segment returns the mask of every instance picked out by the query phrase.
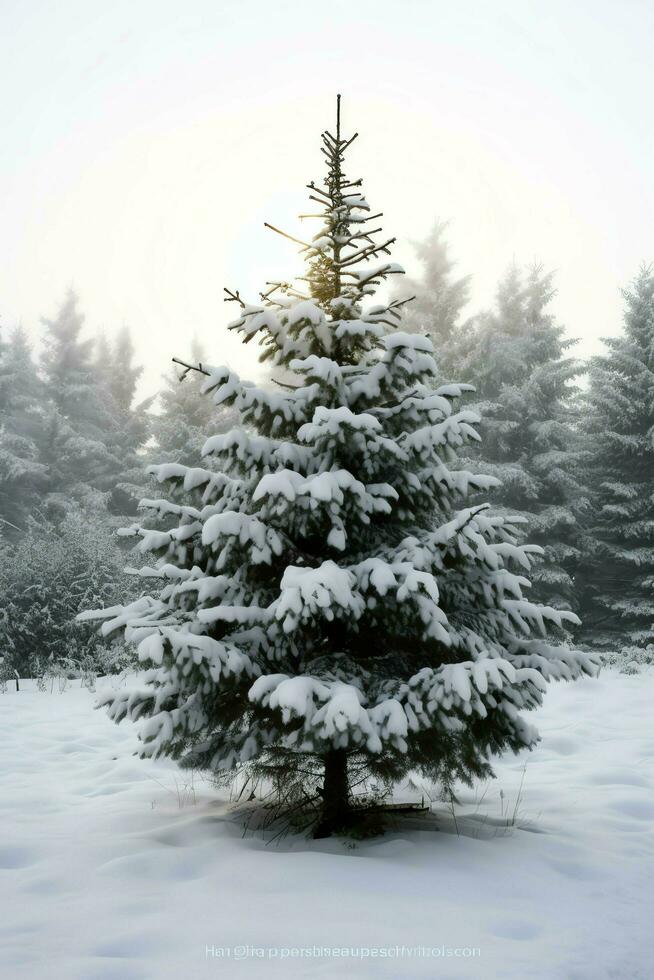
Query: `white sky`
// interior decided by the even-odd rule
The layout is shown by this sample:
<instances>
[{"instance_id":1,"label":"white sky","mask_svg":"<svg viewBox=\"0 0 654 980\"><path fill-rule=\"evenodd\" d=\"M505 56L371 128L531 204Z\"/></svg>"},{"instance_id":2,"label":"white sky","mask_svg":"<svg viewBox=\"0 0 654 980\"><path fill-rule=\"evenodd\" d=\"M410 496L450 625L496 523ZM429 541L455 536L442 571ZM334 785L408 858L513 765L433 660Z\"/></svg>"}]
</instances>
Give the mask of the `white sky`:
<instances>
[{"instance_id":1,"label":"white sky","mask_svg":"<svg viewBox=\"0 0 654 980\"><path fill-rule=\"evenodd\" d=\"M224 329L234 310L221 302L224 284L254 300L264 280L301 271L295 247L262 227L265 219L301 236L305 231L295 215L306 208L304 184L323 173L318 134L333 123L335 92L343 92L344 127L361 133L350 154L349 173L365 178L365 193L374 210L384 210L384 229L400 241L395 258L417 273L407 239L424 237L436 216L451 219L449 239L461 271L474 273L474 308L490 302L498 278L512 259L525 263L537 257L557 271L556 311L573 335L582 337L581 354L597 349L598 337L620 329L620 290L644 260L654 260L654 127L652 119L654 4L646 0L492 0L347 0L185 0L0 0L0 311L5 325L21 320L37 338L40 315L53 316L69 283L79 291L89 331L132 326L150 390L172 355L186 355L193 332L201 336L212 363L227 363L256 378L255 354Z\"/></svg>"}]
</instances>

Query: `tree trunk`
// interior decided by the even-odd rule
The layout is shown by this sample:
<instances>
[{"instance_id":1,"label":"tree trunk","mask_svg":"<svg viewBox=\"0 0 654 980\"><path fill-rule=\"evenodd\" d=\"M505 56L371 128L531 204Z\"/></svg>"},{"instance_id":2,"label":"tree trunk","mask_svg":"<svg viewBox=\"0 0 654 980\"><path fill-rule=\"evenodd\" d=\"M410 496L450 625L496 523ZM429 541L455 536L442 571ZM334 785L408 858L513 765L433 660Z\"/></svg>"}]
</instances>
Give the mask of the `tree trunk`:
<instances>
[{"instance_id":1,"label":"tree trunk","mask_svg":"<svg viewBox=\"0 0 654 980\"><path fill-rule=\"evenodd\" d=\"M347 754L345 750L339 749L329 751L324 757L324 779L322 792L323 800L322 816L314 831L314 838L321 838L328 837L343 826L346 821L350 811Z\"/></svg>"}]
</instances>

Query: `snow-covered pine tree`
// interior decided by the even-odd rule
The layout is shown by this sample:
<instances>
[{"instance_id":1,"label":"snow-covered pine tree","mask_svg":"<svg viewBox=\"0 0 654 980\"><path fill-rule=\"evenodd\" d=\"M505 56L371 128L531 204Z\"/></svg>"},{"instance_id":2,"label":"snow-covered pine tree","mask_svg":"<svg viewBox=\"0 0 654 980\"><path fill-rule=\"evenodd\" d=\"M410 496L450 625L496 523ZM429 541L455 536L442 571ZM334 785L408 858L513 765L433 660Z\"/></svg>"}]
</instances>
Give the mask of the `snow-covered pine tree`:
<instances>
[{"instance_id":1,"label":"snow-covered pine tree","mask_svg":"<svg viewBox=\"0 0 654 980\"><path fill-rule=\"evenodd\" d=\"M109 364L109 385L115 404L119 407L120 411L126 415L132 410L138 382L143 372L143 367L134 363L135 351L130 330L127 325L123 325L116 336L111 353Z\"/></svg>"},{"instance_id":2,"label":"snow-covered pine tree","mask_svg":"<svg viewBox=\"0 0 654 980\"><path fill-rule=\"evenodd\" d=\"M587 506L583 483L577 478L582 450L576 426L578 411L576 379L582 366L568 354L575 341L566 338L564 329L548 309L554 294L552 277L537 264L525 273L513 265L500 283L495 308L474 319L453 339L450 355L462 380L472 383L476 391L469 402L481 416L481 442L473 448L468 465L498 477L502 484L492 495L492 504L502 513L523 515L530 540L544 548L544 555L533 563L531 579L537 599L567 609L576 609L575 574L581 555L581 521Z\"/></svg>"},{"instance_id":3,"label":"snow-covered pine tree","mask_svg":"<svg viewBox=\"0 0 654 980\"><path fill-rule=\"evenodd\" d=\"M151 451L151 458L160 461L178 462L188 466L200 465L202 461L202 450L208 432L228 431L238 423L238 414L235 410L217 406L202 393L202 374L182 370L174 364L163 378L164 386L158 396L159 411L153 418L153 432L155 444ZM206 358L202 346L197 338L193 338L190 351L191 357L196 364L203 364Z\"/></svg>"},{"instance_id":4,"label":"snow-covered pine tree","mask_svg":"<svg viewBox=\"0 0 654 980\"><path fill-rule=\"evenodd\" d=\"M624 334L604 340L609 352L591 359L585 418L588 456L587 485L592 506L584 559L579 576L584 639L597 648L619 655L622 662L654 662L654 269L644 266L625 295Z\"/></svg>"},{"instance_id":5,"label":"snow-covered pine tree","mask_svg":"<svg viewBox=\"0 0 654 980\"><path fill-rule=\"evenodd\" d=\"M57 523L78 506L92 506L95 510L104 506L122 461L107 447L106 434L112 429L112 419L105 399L97 394L101 385L93 358L93 339L82 337L84 318L79 310L77 296L71 288L54 319L43 319L44 333L41 363L46 397L48 401L40 461L47 467L49 480L41 507L48 520Z\"/></svg>"},{"instance_id":6,"label":"snow-covered pine tree","mask_svg":"<svg viewBox=\"0 0 654 980\"><path fill-rule=\"evenodd\" d=\"M90 521L87 515L72 511L57 526L28 520L23 534L13 543L0 543L0 649L5 667L9 666L23 677L36 676L48 664L52 666L66 664L73 670L83 661L94 664L98 673L110 672L117 653L126 654L122 643L108 648L89 625L75 622L75 616L83 609L121 594L124 602L137 596L134 580L124 573L124 559L114 533L102 521Z\"/></svg>"},{"instance_id":7,"label":"snow-covered pine tree","mask_svg":"<svg viewBox=\"0 0 654 980\"><path fill-rule=\"evenodd\" d=\"M105 331L103 330L96 335L93 345L94 362L93 367L94 373L96 378L99 382L99 386L102 391L110 391L112 376L112 351L110 342Z\"/></svg>"},{"instance_id":8,"label":"snow-covered pine tree","mask_svg":"<svg viewBox=\"0 0 654 980\"><path fill-rule=\"evenodd\" d=\"M92 386L94 377L92 357L93 339L81 337L84 321L84 317L78 308L78 296L70 287L55 319L41 318L45 329L43 341L42 368L51 399L65 418L87 418L87 414L94 409L89 403L89 390Z\"/></svg>"},{"instance_id":9,"label":"snow-covered pine tree","mask_svg":"<svg viewBox=\"0 0 654 980\"><path fill-rule=\"evenodd\" d=\"M130 375L124 379L126 392L133 386L135 369L124 361L113 363L116 356L107 342L102 338L95 357L93 339L83 337L84 315L79 311L77 295L70 289L55 318L42 320L45 328L42 361L44 384L48 405L40 461L48 468L49 482L42 507L48 520L57 523L73 508L92 508L97 513L109 506L115 514L135 511L135 506L129 507L129 496L117 488L135 482L140 468L136 449L147 439L146 402L126 412L114 393L115 374L122 368Z\"/></svg>"},{"instance_id":10,"label":"snow-covered pine tree","mask_svg":"<svg viewBox=\"0 0 654 980\"><path fill-rule=\"evenodd\" d=\"M10 334L8 340L0 345L0 535L14 536L26 530L28 519L37 506L47 481L46 467L39 461L40 449L43 438L44 422L42 406L43 398L42 384L37 375L27 334L19 325Z\"/></svg>"},{"instance_id":11,"label":"snow-covered pine tree","mask_svg":"<svg viewBox=\"0 0 654 980\"><path fill-rule=\"evenodd\" d=\"M134 364L135 352L129 328L124 325L110 345L102 333L96 341L95 373L97 381L97 397L103 400L107 424L104 440L110 454L120 460L120 465L113 474L109 510L119 516L134 515L145 484L145 445L151 433L153 420L149 410L156 396L150 396L134 404L138 380L143 371L142 366Z\"/></svg>"},{"instance_id":12,"label":"snow-covered pine tree","mask_svg":"<svg viewBox=\"0 0 654 980\"><path fill-rule=\"evenodd\" d=\"M474 436L475 413L455 410L458 386L434 387L436 369L431 342L423 336L396 331L402 303L369 304L378 284L403 270L385 258L394 239L381 239L358 180L345 177L343 158L354 137L343 138L338 117L335 132L321 135L328 168L324 184L308 185L320 231L302 247L308 267L297 288L282 283L258 306L230 293L241 312L231 326L247 341L258 338L272 367L289 369L298 380L294 389L273 393L243 381L229 368L209 368L204 387L218 404L235 404L248 427L208 438L203 449L207 467L159 466L159 482L187 489L186 502L146 501L147 510L176 514L178 525L166 532L136 528L142 551L154 552L158 561L140 574L161 580L160 589L132 604L88 613L87 618L103 618L105 635L124 629L147 671L135 687L102 695L113 720L139 720L142 756L172 755L184 766L219 771L248 765L322 796L322 818L314 833L327 835L351 819L352 797L348 774L355 769L391 784L413 770L448 781L490 775L490 754L534 745L538 735L519 712L539 705L548 679L570 679L595 671L592 658L559 645L545 634L574 616L528 602L522 595L534 547L518 544L514 521L465 506L465 495L485 489L493 481L455 468L455 451Z\"/></svg>"},{"instance_id":13,"label":"snow-covered pine tree","mask_svg":"<svg viewBox=\"0 0 654 980\"><path fill-rule=\"evenodd\" d=\"M461 326L461 315L470 298L470 275L455 276L455 264L445 237L448 225L443 221L436 221L428 237L423 241L413 243L413 247L422 265L422 276L403 281L404 295L414 294L415 298L407 308L403 316L403 326L407 331L420 333L429 337L438 353L438 366L447 380L455 368L452 358L457 349L456 338ZM395 292L394 296L400 299L402 294Z\"/></svg>"}]
</instances>

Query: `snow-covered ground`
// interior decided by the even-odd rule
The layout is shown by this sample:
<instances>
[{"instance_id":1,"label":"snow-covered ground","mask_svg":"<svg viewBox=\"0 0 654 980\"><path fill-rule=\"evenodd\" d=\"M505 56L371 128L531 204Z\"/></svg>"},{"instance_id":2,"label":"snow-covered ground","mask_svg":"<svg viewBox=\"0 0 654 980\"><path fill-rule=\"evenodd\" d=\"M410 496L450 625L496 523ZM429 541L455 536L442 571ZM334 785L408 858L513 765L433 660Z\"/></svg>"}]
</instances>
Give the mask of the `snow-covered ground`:
<instances>
[{"instance_id":1,"label":"snow-covered ground","mask_svg":"<svg viewBox=\"0 0 654 980\"><path fill-rule=\"evenodd\" d=\"M226 803L210 785L196 778L193 789L171 763L144 762L133 757L134 731L129 724L117 727L92 708L93 696L83 689L51 694L28 690L0 695L0 976L9 980L165 980L169 978L260 977L501 978L505 980L649 980L654 974L653 908L654 884L654 672L628 677L605 671L599 680L554 686L536 720L544 739L535 752L498 761L496 781L463 793L454 817L441 804L435 825L414 818L382 838L354 845L335 840L316 842L296 838L269 845L259 836L245 836ZM446 957L443 947L460 952Z\"/></svg>"}]
</instances>

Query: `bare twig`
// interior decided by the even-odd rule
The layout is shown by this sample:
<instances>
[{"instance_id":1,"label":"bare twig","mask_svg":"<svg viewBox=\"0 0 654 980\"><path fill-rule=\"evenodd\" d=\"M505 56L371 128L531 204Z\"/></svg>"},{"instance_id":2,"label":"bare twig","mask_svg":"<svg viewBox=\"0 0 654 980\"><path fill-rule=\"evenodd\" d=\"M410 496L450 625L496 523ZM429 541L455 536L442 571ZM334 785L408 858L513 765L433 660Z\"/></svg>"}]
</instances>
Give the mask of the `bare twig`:
<instances>
[{"instance_id":1,"label":"bare twig","mask_svg":"<svg viewBox=\"0 0 654 980\"><path fill-rule=\"evenodd\" d=\"M358 132L355 132L354 134L347 142L343 143L341 149L341 153L343 153L354 141L358 136Z\"/></svg>"},{"instance_id":2,"label":"bare twig","mask_svg":"<svg viewBox=\"0 0 654 980\"><path fill-rule=\"evenodd\" d=\"M182 382L190 371L195 371L209 377L211 373L202 366L201 362L196 365L190 364L173 356L172 361L177 364L184 367L185 369L180 378Z\"/></svg>"},{"instance_id":3,"label":"bare twig","mask_svg":"<svg viewBox=\"0 0 654 980\"><path fill-rule=\"evenodd\" d=\"M238 302L243 309L246 304L241 298L238 290L234 293L224 286L224 292L227 293L227 298L224 299L225 302L234 301Z\"/></svg>"},{"instance_id":4,"label":"bare twig","mask_svg":"<svg viewBox=\"0 0 654 980\"><path fill-rule=\"evenodd\" d=\"M359 250L348 256L340 263L341 269L365 260L383 251L388 252L389 248L396 240L396 238L391 238L382 244L369 246Z\"/></svg>"},{"instance_id":5,"label":"bare twig","mask_svg":"<svg viewBox=\"0 0 654 980\"><path fill-rule=\"evenodd\" d=\"M264 226L284 237L300 245L304 248L309 249L315 247L281 230L275 226L267 222L264 222Z\"/></svg>"}]
</instances>

